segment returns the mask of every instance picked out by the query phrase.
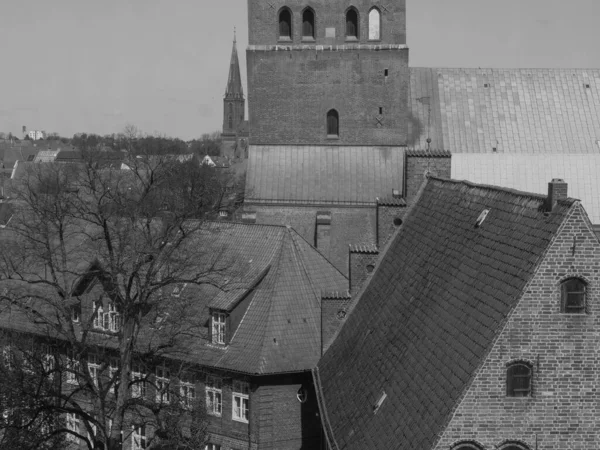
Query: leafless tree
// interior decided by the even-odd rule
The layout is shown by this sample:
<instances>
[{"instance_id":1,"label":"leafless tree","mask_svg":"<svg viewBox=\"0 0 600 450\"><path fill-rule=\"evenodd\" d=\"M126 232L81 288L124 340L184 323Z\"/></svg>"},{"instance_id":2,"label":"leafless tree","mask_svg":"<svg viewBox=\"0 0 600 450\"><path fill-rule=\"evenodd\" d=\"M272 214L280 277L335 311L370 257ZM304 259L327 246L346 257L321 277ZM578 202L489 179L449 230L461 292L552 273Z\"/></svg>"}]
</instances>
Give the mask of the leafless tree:
<instances>
[{"instance_id":1,"label":"leafless tree","mask_svg":"<svg viewBox=\"0 0 600 450\"><path fill-rule=\"evenodd\" d=\"M224 188L214 170L193 160L181 162L166 155L137 155L126 162L126 170L105 169L97 157L86 155L85 161L77 164L32 164L13 191L16 214L0 235L0 326L5 329L4 344L21 364L2 366L8 375L24 382L9 384L3 407L7 415L19 413L32 419L0 422L5 437L37 429L36 440L57 446L60 440L78 440L89 448L121 449L125 441L139 439L150 445L150 429L157 447L178 449L199 448L206 437L203 402L193 391L196 372L189 343L203 331L202 315L193 300L207 289L222 289L227 281L223 273L235 264L210 246L212 229L203 224L218 209Z\"/></svg>"}]
</instances>

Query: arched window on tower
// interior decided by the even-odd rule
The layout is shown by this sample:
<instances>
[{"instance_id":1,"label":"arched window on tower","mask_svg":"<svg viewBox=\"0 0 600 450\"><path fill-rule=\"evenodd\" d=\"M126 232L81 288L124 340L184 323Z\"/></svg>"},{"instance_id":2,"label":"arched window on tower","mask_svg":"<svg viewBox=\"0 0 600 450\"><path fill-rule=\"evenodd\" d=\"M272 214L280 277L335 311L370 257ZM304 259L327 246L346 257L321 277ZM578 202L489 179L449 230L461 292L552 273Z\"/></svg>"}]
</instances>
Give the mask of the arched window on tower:
<instances>
[{"instance_id":1,"label":"arched window on tower","mask_svg":"<svg viewBox=\"0 0 600 450\"><path fill-rule=\"evenodd\" d=\"M327 137L339 137L339 117L338 112L334 109L327 112Z\"/></svg>"},{"instance_id":2,"label":"arched window on tower","mask_svg":"<svg viewBox=\"0 0 600 450\"><path fill-rule=\"evenodd\" d=\"M314 11L310 8L306 8L303 12L302 17L303 24L302 29L302 36L303 40L314 40L315 36L315 15Z\"/></svg>"},{"instance_id":3,"label":"arched window on tower","mask_svg":"<svg viewBox=\"0 0 600 450\"><path fill-rule=\"evenodd\" d=\"M228 119L229 128L230 130L233 129L233 105L234 104L230 103L228 105L229 110Z\"/></svg>"},{"instance_id":4,"label":"arched window on tower","mask_svg":"<svg viewBox=\"0 0 600 450\"><path fill-rule=\"evenodd\" d=\"M369 33L368 40L381 40L381 15L380 11L376 8L372 8L369 12Z\"/></svg>"},{"instance_id":5,"label":"arched window on tower","mask_svg":"<svg viewBox=\"0 0 600 450\"><path fill-rule=\"evenodd\" d=\"M279 14L279 40L291 40L292 32L292 17L291 12L288 8L283 8Z\"/></svg>"},{"instance_id":6,"label":"arched window on tower","mask_svg":"<svg viewBox=\"0 0 600 450\"><path fill-rule=\"evenodd\" d=\"M355 8L351 7L346 13L346 39L351 40L358 39L359 34L358 33L359 28L358 27L359 22L358 19L358 13Z\"/></svg>"}]
</instances>

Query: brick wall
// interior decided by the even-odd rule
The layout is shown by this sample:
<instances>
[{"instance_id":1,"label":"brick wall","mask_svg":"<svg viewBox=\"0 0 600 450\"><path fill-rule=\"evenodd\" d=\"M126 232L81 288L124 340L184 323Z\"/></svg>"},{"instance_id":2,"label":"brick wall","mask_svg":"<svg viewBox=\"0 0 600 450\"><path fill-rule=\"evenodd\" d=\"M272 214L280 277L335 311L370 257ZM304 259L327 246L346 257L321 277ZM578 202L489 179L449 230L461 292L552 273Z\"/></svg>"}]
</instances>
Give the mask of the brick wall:
<instances>
[{"instance_id":1,"label":"brick wall","mask_svg":"<svg viewBox=\"0 0 600 450\"><path fill-rule=\"evenodd\" d=\"M407 210L406 206L401 206L378 204L377 207L377 245L379 249L383 248L393 233L401 223Z\"/></svg>"},{"instance_id":2,"label":"brick wall","mask_svg":"<svg viewBox=\"0 0 600 450\"><path fill-rule=\"evenodd\" d=\"M323 345L322 352L324 353L332 342L332 339L334 335L344 322L347 315L347 309L350 303L350 296L342 295L332 297L324 297L321 299L322 317L321 329L322 331L322 341Z\"/></svg>"},{"instance_id":3,"label":"brick wall","mask_svg":"<svg viewBox=\"0 0 600 450\"><path fill-rule=\"evenodd\" d=\"M318 449L321 441L321 427L317 401L310 373L285 376L262 377L257 392L257 397L260 419L258 426L259 449L293 450L306 449ZM297 397L298 390L303 387L307 390L307 399L305 403L301 403Z\"/></svg>"},{"instance_id":4,"label":"brick wall","mask_svg":"<svg viewBox=\"0 0 600 450\"><path fill-rule=\"evenodd\" d=\"M344 274L348 274L348 244L375 244L375 207L361 208L338 208L327 208L331 216L329 253L323 253L326 258L339 270ZM246 207L256 212L256 224L289 225L313 246L314 244L317 211L323 211L325 207L296 206L278 206L250 205Z\"/></svg>"},{"instance_id":5,"label":"brick wall","mask_svg":"<svg viewBox=\"0 0 600 450\"><path fill-rule=\"evenodd\" d=\"M476 439L487 449L492 449L505 440L514 439L526 443L531 449L558 450L588 450L597 447L600 440L600 397L597 390L600 385L600 360L597 355L600 344L600 276L598 272L598 260L600 245L581 207L577 206L560 232L490 353L435 448L439 450L447 450L453 442L463 439ZM583 277L587 282L587 314L565 314L560 312L560 282L570 276ZM531 361L533 365L532 397L506 397L506 363L518 359ZM573 256L574 237L576 250Z\"/></svg>"},{"instance_id":6,"label":"brick wall","mask_svg":"<svg viewBox=\"0 0 600 450\"><path fill-rule=\"evenodd\" d=\"M345 33L345 12L352 5L359 11L359 43L368 43L367 22L368 13L372 6L378 5L382 13L381 18L381 44L406 44L406 7L405 0L397 0L387 3L383 9L382 4L371 1L359 0L352 1L344 0L313 0L309 3L297 0L274 0L267 2L260 0L249 0L248 5L249 31L249 45L266 45L278 43L278 14L281 8L287 6L292 12L292 44L302 44L302 12L306 6L311 6L315 13L315 44L320 45L340 45L346 42ZM331 36L331 28L335 29L334 37L326 37L328 27Z\"/></svg>"},{"instance_id":7,"label":"brick wall","mask_svg":"<svg viewBox=\"0 0 600 450\"><path fill-rule=\"evenodd\" d=\"M408 50L337 50L328 47L321 50L247 50L249 96L250 143L257 145L281 145L306 144L333 145L403 145L406 141L407 129L406 125L409 82L408 65ZM339 115L339 139L327 139L326 119L329 109L336 109Z\"/></svg>"},{"instance_id":8,"label":"brick wall","mask_svg":"<svg viewBox=\"0 0 600 450\"><path fill-rule=\"evenodd\" d=\"M375 266L379 253L373 249L371 250L356 250L351 248L349 252L350 266L349 274L350 284L350 292L354 295L361 288L374 272Z\"/></svg>"},{"instance_id":9,"label":"brick wall","mask_svg":"<svg viewBox=\"0 0 600 450\"><path fill-rule=\"evenodd\" d=\"M449 152L439 151L433 151L429 153L425 151L413 151L406 151L405 170L405 175L404 180L405 184L404 193L404 197L409 204L414 198L425 179L426 173L443 178L451 178L451 158Z\"/></svg>"}]
</instances>

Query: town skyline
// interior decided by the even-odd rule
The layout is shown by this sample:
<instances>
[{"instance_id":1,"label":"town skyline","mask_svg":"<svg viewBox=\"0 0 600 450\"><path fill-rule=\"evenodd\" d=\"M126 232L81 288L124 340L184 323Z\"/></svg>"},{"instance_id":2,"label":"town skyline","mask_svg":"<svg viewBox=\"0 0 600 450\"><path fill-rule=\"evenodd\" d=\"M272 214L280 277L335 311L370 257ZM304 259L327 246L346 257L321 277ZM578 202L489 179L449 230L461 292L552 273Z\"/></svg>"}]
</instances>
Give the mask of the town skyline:
<instances>
[{"instance_id":1,"label":"town skyline","mask_svg":"<svg viewBox=\"0 0 600 450\"><path fill-rule=\"evenodd\" d=\"M7 43L3 53L4 60L10 62L0 92L3 104L0 108L0 131L21 136L21 127L52 132L69 137L78 132L102 134L118 133L129 123L146 133L191 139L222 128L222 105L235 26L244 88L247 94L245 50L248 44L247 3L243 0L226 0L213 4L181 0L175 8L166 0L118 2L113 0L98 4L59 0L51 5L34 0L9 0L0 22L0 38ZM409 0L407 5L408 27L407 37L411 67L554 68L600 68L600 55L593 48L600 34L593 21L600 13L600 4L591 0L575 0L566 10L563 2L532 0L523 5L515 0L497 4L460 0L450 5L438 0L423 2Z\"/></svg>"}]
</instances>

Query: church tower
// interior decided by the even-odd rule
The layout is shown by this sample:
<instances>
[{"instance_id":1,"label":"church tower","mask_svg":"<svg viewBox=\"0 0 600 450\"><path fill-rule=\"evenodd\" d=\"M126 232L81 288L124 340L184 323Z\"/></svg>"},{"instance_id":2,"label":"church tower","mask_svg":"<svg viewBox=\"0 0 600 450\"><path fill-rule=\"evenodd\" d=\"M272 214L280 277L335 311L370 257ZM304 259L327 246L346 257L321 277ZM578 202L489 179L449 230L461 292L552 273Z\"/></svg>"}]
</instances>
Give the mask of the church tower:
<instances>
[{"instance_id":1,"label":"church tower","mask_svg":"<svg viewBox=\"0 0 600 450\"><path fill-rule=\"evenodd\" d=\"M249 0L249 46L247 52L250 131L250 145L398 146L406 144L409 82L405 0L395 0L388 2L377 0Z\"/></svg>"},{"instance_id":2,"label":"church tower","mask_svg":"<svg viewBox=\"0 0 600 450\"><path fill-rule=\"evenodd\" d=\"M225 140L235 140L237 133L245 119L245 102L240 73L240 69L236 43L235 31L229 70L229 74L224 99L223 125L222 138Z\"/></svg>"}]
</instances>

